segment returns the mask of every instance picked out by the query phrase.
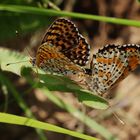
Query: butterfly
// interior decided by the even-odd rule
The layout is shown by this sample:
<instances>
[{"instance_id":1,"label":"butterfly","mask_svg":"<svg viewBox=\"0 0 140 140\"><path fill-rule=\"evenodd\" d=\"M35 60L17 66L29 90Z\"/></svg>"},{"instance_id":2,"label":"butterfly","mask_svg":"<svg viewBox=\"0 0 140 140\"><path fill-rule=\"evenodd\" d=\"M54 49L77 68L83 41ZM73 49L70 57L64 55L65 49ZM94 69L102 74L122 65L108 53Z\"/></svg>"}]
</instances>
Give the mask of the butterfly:
<instances>
[{"instance_id":1,"label":"butterfly","mask_svg":"<svg viewBox=\"0 0 140 140\"><path fill-rule=\"evenodd\" d=\"M68 75L75 74L80 72L84 73L84 68L82 67L86 65L89 61L90 53L90 47L87 42L84 38L79 32L77 28L74 23L73 23L69 20L64 18L60 18L56 20L55 20L53 24L49 27L37 51L36 57L32 59L31 58L31 63L44 70L45 71L64 75Z\"/></svg>"},{"instance_id":2,"label":"butterfly","mask_svg":"<svg viewBox=\"0 0 140 140\"><path fill-rule=\"evenodd\" d=\"M140 63L140 45L133 44L130 44L126 45L106 45L95 54L93 54L92 60L90 64L90 69L88 69L89 76L87 80L87 83L90 90L93 91L99 95L103 96L106 92L122 80L127 77L129 73L136 69L137 67Z\"/></svg>"},{"instance_id":3,"label":"butterfly","mask_svg":"<svg viewBox=\"0 0 140 140\"><path fill-rule=\"evenodd\" d=\"M79 32L76 26L69 20L64 18L60 18L56 20L49 28L46 33L39 47L35 58L31 59L31 63L44 70L45 71L53 73L61 74L66 76L75 74L81 72L82 76L83 83L87 86L88 89L102 96L110 89L122 80L127 77L129 73L135 69L139 65L140 61L140 45L133 44L123 45L106 45L95 54L93 54L91 62L89 62L90 56L90 47L87 42L84 38ZM83 67L90 63L90 67L88 69Z\"/></svg>"}]
</instances>

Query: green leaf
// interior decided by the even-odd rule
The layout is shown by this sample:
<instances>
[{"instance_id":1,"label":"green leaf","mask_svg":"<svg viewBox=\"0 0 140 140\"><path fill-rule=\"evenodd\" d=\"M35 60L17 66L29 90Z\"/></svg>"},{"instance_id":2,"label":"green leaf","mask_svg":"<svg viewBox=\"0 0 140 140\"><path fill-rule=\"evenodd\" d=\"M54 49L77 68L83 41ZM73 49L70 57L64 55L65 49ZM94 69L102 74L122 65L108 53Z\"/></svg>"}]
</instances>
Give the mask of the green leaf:
<instances>
[{"instance_id":1,"label":"green leaf","mask_svg":"<svg viewBox=\"0 0 140 140\"><path fill-rule=\"evenodd\" d=\"M62 128L63 127L59 127L48 123L46 123L32 119L31 118L23 117L18 116L5 113L0 113L0 122L5 123L20 125L27 126L40 129L54 132L65 134L75 137L82 139L89 140L98 140L98 139L84 134L77 132Z\"/></svg>"},{"instance_id":2,"label":"green leaf","mask_svg":"<svg viewBox=\"0 0 140 140\"><path fill-rule=\"evenodd\" d=\"M79 100L80 101L86 105L90 107L93 107L97 109L107 109L109 105L107 101L103 98L91 93L91 92L81 89L80 90L76 90L77 95Z\"/></svg>"},{"instance_id":3,"label":"green leaf","mask_svg":"<svg viewBox=\"0 0 140 140\"><path fill-rule=\"evenodd\" d=\"M96 95L95 95L89 91L84 90L73 81L63 76L54 75L44 74L38 74L39 80L44 82L39 84L38 79L35 78L34 75L32 77L32 72L30 68L23 68L21 71L21 75L26 78L29 83L34 87L37 88L41 88L46 87L51 91L57 91L66 92L75 93L80 101L86 105L93 108L100 109L107 109L109 105L108 106L108 102L104 99Z\"/></svg>"},{"instance_id":4,"label":"green leaf","mask_svg":"<svg viewBox=\"0 0 140 140\"><path fill-rule=\"evenodd\" d=\"M14 73L18 75L20 75L20 71L23 66L27 66L31 67L31 64L29 62L30 58L21 54L21 53L15 51L11 51L7 49L3 48L0 48L0 61L1 69L7 71ZM15 63L15 64L6 65L10 63ZM21 62L21 63L16 63L17 62ZM21 61L26 61L24 62Z\"/></svg>"}]
</instances>

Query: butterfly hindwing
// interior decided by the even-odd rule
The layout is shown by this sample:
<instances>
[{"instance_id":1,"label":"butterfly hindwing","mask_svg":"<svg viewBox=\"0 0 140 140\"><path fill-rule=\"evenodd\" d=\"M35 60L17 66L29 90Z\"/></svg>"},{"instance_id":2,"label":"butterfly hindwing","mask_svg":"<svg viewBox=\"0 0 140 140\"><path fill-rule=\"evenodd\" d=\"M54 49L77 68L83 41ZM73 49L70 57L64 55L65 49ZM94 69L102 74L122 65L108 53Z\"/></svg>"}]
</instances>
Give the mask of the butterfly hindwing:
<instances>
[{"instance_id":1,"label":"butterfly hindwing","mask_svg":"<svg viewBox=\"0 0 140 140\"><path fill-rule=\"evenodd\" d=\"M44 70L44 71L48 71L48 72L60 74L67 75L74 74L76 71L76 73L81 72L83 72L83 70L80 66L76 65L75 64L71 62L71 60L66 57L65 57L63 53L58 51L56 47L55 48L49 47L51 46L47 43L42 44L39 48L37 53L36 62L37 66Z\"/></svg>"},{"instance_id":2,"label":"butterfly hindwing","mask_svg":"<svg viewBox=\"0 0 140 140\"><path fill-rule=\"evenodd\" d=\"M134 70L140 62L140 46L138 45L129 44L127 45L121 45L123 46L117 45L108 45L103 48L99 50L97 54L93 55L93 58L91 66L92 66L92 87L97 93L101 95L103 94L109 89L127 76L130 72Z\"/></svg>"}]
</instances>

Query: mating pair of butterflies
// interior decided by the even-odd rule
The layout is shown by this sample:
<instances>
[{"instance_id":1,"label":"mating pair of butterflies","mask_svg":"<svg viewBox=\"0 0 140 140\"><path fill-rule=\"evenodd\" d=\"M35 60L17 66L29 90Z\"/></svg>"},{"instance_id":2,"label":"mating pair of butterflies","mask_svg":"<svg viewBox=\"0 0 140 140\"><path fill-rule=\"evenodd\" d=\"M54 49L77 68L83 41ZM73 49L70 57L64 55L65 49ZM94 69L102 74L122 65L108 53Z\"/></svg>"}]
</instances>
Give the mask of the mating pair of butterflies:
<instances>
[{"instance_id":1,"label":"mating pair of butterflies","mask_svg":"<svg viewBox=\"0 0 140 140\"><path fill-rule=\"evenodd\" d=\"M37 51L36 58L32 59L32 64L48 72L61 74L66 76L78 74L80 73L87 84L88 88L93 91L99 95L102 95L107 92L110 88L123 79L132 71L137 67L140 62L140 45L131 44L125 45L106 45L90 58L90 47L85 39L79 32L76 26L68 19L60 18L55 21L49 28L46 33L42 41L40 46ZM89 69L84 67L90 64Z\"/></svg>"}]
</instances>

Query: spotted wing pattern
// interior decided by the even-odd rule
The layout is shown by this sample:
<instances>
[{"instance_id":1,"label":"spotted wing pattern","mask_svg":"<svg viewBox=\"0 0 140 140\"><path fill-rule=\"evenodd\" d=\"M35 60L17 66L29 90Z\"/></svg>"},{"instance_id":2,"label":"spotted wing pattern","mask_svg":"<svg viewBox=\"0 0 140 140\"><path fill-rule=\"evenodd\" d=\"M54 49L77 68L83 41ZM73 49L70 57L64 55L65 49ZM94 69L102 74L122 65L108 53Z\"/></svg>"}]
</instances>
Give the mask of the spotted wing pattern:
<instances>
[{"instance_id":1,"label":"spotted wing pattern","mask_svg":"<svg viewBox=\"0 0 140 140\"><path fill-rule=\"evenodd\" d=\"M51 47L51 44L45 43L41 45L37 52L36 60L36 64L37 66L45 71L51 72L52 73L56 73L66 75L68 76L69 75L81 72L84 72L84 69L78 65L74 64L69 58L65 57L65 55L61 52L58 51L57 47Z\"/></svg>"},{"instance_id":2,"label":"spotted wing pattern","mask_svg":"<svg viewBox=\"0 0 140 140\"><path fill-rule=\"evenodd\" d=\"M94 91L100 95L103 95L104 93L126 77L132 71L140 64L140 46L138 45L133 44L130 44L126 45L121 45L123 46L117 45L107 45L103 48L99 50L97 54L93 55L93 57L91 63L91 70L92 70L90 79L89 86L92 91Z\"/></svg>"},{"instance_id":3,"label":"spotted wing pattern","mask_svg":"<svg viewBox=\"0 0 140 140\"><path fill-rule=\"evenodd\" d=\"M84 66L88 63L90 54L90 47L86 41L80 33L79 35L79 32L77 28L70 20L62 18L59 18L53 23L47 31L43 39L41 44L42 44L46 42L50 44L54 47L57 47L57 50L62 53L73 62L76 64L81 65L79 66Z\"/></svg>"}]
</instances>

